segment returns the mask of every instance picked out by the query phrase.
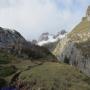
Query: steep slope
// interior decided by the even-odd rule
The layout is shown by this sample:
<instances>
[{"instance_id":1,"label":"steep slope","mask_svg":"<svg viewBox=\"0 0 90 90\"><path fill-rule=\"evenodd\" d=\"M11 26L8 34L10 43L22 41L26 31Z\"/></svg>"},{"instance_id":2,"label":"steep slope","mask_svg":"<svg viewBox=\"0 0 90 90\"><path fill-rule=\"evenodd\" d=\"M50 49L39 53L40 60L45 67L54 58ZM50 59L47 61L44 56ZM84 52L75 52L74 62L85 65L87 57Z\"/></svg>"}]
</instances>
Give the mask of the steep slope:
<instances>
[{"instance_id":1,"label":"steep slope","mask_svg":"<svg viewBox=\"0 0 90 90\"><path fill-rule=\"evenodd\" d=\"M26 41L23 37L19 32L10 30L11 29L0 28L0 90L2 86L3 87L8 86L10 81L14 74L18 74L17 73L25 70L29 68L27 67L31 67L35 65L37 66L39 62L39 64L40 64L47 61L50 62L57 62L57 60L55 56L47 49L46 48L31 44L31 42Z\"/></svg>"},{"instance_id":2,"label":"steep slope","mask_svg":"<svg viewBox=\"0 0 90 90\"><path fill-rule=\"evenodd\" d=\"M14 87L14 89L21 90L89 90L90 88L90 78L85 75L80 71L76 69L76 68L62 63L58 63L54 55L51 54L47 48L46 50L46 48L34 45L24 39L23 42L24 40L23 44L21 41L17 43L15 42L12 39L12 42L14 42L15 48L11 48L14 47L11 45L13 44L9 43L9 46L12 46L8 48L8 44L7 46L2 40L2 46L4 43L6 47L3 47L3 49L1 45L0 56L0 87L11 86L9 87ZM9 33L8 35L11 39L13 35L9 36ZM16 45L19 48L17 49L16 50ZM5 36L2 35L3 39ZM4 42L6 40L5 38ZM4 31L5 32L8 30ZM8 51L9 49L9 53Z\"/></svg>"},{"instance_id":3,"label":"steep slope","mask_svg":"<svg viewBox=\"0 0 90 90\"><path fill-rule=\"evenodd\" d=\"M26 41L20 33L15 30L12 30L0 27L0 47L5 47L6 44L7 46L11 44L14 45L12 44L18 43L22 43Z\"/></svg>"},{"instance_id":4,"label":"steep slope","mask_svg":"<svg viewBox=\"0 0 90 90\"><path fill-rule=\"evenodd\" d=\"M77 67L81 70L88 75L90 75L90 20L87 19L90 17L90 16L86 17L88 16L84 17L80 23L66 36L63 40L59 42L53 52L57 57L58 59L65 62L69 64L71 64Z\"/></svg>"}]
</instances>

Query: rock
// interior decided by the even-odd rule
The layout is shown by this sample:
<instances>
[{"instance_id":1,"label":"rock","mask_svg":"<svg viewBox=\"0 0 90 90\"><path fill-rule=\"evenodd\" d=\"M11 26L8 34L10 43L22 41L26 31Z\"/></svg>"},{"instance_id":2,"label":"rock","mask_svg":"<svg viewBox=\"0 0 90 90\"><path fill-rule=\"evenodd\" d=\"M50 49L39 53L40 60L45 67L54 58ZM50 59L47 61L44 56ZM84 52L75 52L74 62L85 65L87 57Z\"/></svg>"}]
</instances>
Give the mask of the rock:
<instances>
[{"instance_id":1,"label":"rock","mask_svg":"<svg viewBox=\"0 0 90 90\"><path fill-rule=\"evenodd\" d=\"M16 56L24 58L36 59L40 59L41 58L46 59L47 57L48 60L52 60L56 59L55 56L51 54L49 50L43 47L42 47L35 45L28 41L24 39L24 38L20 33L15 30L6 29L1 27L0 28L0 50L4 51L8 53L10 53Z\"/></svg>"},{"instance_id":2,"label":"rock","mask_svg":"<svg viewBox=\"0 0 90 90\"><path fill-rule=\"evenodd\" d=\"M89 17L86 16L71 32L57 44L55 49L53 51L54 55L56 55L58 59L59 60L64 62L67 57L67 60L69 60L69 64L73 65L77 67L85 73L85 74L90 75L90 20L89 22L87 18ZM90 8L88 8L87 13L89 16L89 12Z\"/></svg>"},{"instance_id":3,"label":"rock","mask_svg":"<svg viewBox=\"0 0 90 90\"><path fill-rule=\"evenodd\" d=\"M90 6L88 6L86 14L88 21L90 21Z\"/></svg>"}]
</instances>

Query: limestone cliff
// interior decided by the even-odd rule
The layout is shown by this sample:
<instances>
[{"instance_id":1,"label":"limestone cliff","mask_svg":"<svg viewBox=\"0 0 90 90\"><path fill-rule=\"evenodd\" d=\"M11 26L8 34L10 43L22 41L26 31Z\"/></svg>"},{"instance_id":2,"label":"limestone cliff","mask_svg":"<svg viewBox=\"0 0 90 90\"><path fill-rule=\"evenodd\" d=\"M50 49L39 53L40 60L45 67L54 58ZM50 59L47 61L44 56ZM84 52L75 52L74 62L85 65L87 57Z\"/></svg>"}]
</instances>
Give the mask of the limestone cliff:
<instances>
[{"instance_id":1,"label":"limestone cliff","mask_svg":"<svg viewBox=\"0 0 90 90\"><path fill-rule=\"evenodd\" d=\"M89 14L90 8L89 6L87 12L86 17L84 17L80 23L66 36L63 40L59 42L53 52L57 57L60 61L64 61L65 63L65 60L68 60L68 63L77 67L88 75L90 75L90 20L88 19L90 16Z\"/></svg>"}]
</instances>

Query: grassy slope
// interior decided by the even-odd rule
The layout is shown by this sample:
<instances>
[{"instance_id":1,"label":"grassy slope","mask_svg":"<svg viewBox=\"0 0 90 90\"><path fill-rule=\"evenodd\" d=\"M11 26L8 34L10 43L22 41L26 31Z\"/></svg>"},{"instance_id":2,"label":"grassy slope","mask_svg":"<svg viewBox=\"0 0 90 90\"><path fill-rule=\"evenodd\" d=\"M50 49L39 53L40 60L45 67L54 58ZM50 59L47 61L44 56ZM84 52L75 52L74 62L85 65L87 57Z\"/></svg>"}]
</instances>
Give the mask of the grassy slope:
<instances>
[{"instance_id":1,"label":"grassy slope","mask_svg":"<svg viewBox=\"0 0 90 90\"><path fill-rule=\"evenodd\" d=\"M24 87L28 87L27 86L27 82L30 88L37 90L40 88L42 89L40 90L77 90L75 89L80 90L90 90L89 82L90 80L89 78L73 67L65 64L62 64L54 62L43 62L43 64L39 64L42 62L40 61L35 61L33 62L29 60L14 60L16 61L11 60L11 62L7 64L0 64L3 68L4 69L0 69L1 70L0 73L0 78L2 81L1 83L0 81L0 86L2 86L6 85L6 82L2 80L4 80L4 78L7 82L11 82L10 81L14 75L14 73L20 71L22 72L19 77L19 80L23 82L26 82L26 83L24 83ZM13 67L17 69L14 71Z\"/></svg>"},{"instance_id":2,"label":"grassy slope","mask_svg":"<svg viewBox=\"0 0 90 90\"><path fill-rule=\"evenodd\" d=\"M86 18L86 16L72 31L68 34L67 39L71 40L69 41L74 41L77 45L78 49L79 49L85 54L89 53L88 54L90 57L90 20L89 22ZM60 42L55 46L57 47L53 50L53 54L57 56L58 55L60 55L60 52L63 50L59 49L65 47L68 43L65 44L65 39L67 41L65 38L61 44ZM86 39L88 41L83 41Z\"/></svg>"},{"instance_id":3,"label":"grassy slope","mask_svg":"<svg viewBox=\"0 0 90 90\"><path fill-rule=\"evenodd\" d=\"M32 67L38 65L39 63L47 61L46 57L44 60L44 58L42 59L36 59L38 60L34 59L33 60L29 59L27 60L25 59L16 57L16 56L6 53L2 51L2 53L0 50L0 79L4 80L7 82L4 84L2 85L6 85L6 83L8 84L11 80L12 78L15 74L16 73L20 71L21 72L27 69L29 68L27 67ZM0 82L0 84L1 86L3 82ZM52 55L51 56L52 58Z\"/></svg>"},{"instance_id":4,"label":"grassy slope","mask_svg":"<svg viewBox=\"0 0 90 90\"><path fill-rule=\"evenodd\" d=\"M12 79L15 73L19 71L21 71L21 73L19 77L19 80L18 81L24 82L23 87L33 88L31 89L34 90L90 90L90 86L88 85L90 85L89 81L90 83L90 78L89 78L80 72L80 71L73 67L65 64L62 64L54 62L43 62L43 64L40 64L42 60L38 61L40 60L34 60L33 62L29 60L25 60L19 59L19 60L14 57L11 55L4 53L0 53L0 60L3 61L3 60L5 61L0 64L1 69L0 67L0 80L3 82L0 82L0 87L3 86L4 86L9 83ZM5 62L9 61L10 62L6 63ZM29 85L30 87L26 86ZM5 79L6 81L6 82L4 81ZM25 90L27 90L26 88Z\"/></svg>"},{"instance_id":5,"label":"grassy slope","mask_svg":"<svg viewBox=\"0 0 90 90\"><path fill-rule=\"evenodd\" d=\"M86 19L85 19L81 21L72 31L69 35L71 39L72 40L76 41L78 40L81 41L77 43L77 47L82 51L84 55L86 55L90 56L90 21L89 21ZM82 38L78 37L77 34L83 35L82 36ZM83 41L84 39L85 41ZM88 34L89 34L89 35L88 36ZM85 40L85 39L86 39L87 40Z\"/></svg>"},{"instance_id":6,"label":"grassy slope","mask_svg":"<svg viewBox=\"0 0 90 90\"><path fill-rule=\"evenodd\" d=\"M80 33L86 32L90 31L90 21L89 21L86 19L83 20L72 30L71 34Z\"/></svg>"},{"instance_id":7,"label":"grassy slope","mask_svg":"<svg viewBox=\"0 0 90 90\"><path fill-rule=\"evenodd\" d=\"M28 88L31 88L33 90L90 90L90 86L88 85L90 85L89 80L90 82L90 78L89 78L80 72L80 71L73 67L65 64L56 63L46 62L48 63L44 63L44 64L37 67L30 69L32 70L27 70L21 73L19 77L19 80L23 82L27 82L25 83L29 82L27 83L30 84ZM28 85L24 83L25 85L24 87Z\"/></svg>"}]
</instances>

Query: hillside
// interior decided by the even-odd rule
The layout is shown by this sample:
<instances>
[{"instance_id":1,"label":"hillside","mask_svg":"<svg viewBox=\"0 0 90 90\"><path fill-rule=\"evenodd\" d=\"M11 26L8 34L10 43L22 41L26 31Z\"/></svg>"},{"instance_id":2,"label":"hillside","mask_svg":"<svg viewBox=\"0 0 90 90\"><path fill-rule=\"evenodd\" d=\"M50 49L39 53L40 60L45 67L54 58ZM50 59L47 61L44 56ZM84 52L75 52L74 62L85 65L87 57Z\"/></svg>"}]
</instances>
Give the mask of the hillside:
<instances>
[{"instance_id":1,"label":"hillside","mask_svg":"<svg viewBox=\"0 0 90 90\"><path fill-rule=\"evenodd\" d=\"M83 20L82 18L82 21L70 32L69 36L72 40L77 41L82 41L83 40L84 41L89 38L90 38L90 20L89 22L85 16Z\"/></svg>"},{"instance_id":2,"label":"hillside","mask_svg":"<svg viewBox=\"0 0 90 90\"><path fill-rule=\"evenodd\" d=\"M23 60L19 58L13 56L9 54L10 55L8 55L4 53L0 56L1 60L0 58L0 63L3 58L3 62L1 63L0 64L0 87L4 87L6 86L13 87L20 90L28 90L32 89L36 90L40 89L41 90L62 90L60 89L65 90L89 90L90 88L90 78L88 77L80 71L74 67L72 66L70 66L66 64L55 62L43 62L39 61L39 59L33 61L26 59L28 60Z\"/></svg>"},{"instance_id":3,"label":"hillside","mask_svg":"<svg viewBox=\"0 0 90 90\"><path fill-rule=\"evenodd\" d=\"M77 67L85 73L85 74L90 75L90 20L88 20L89 16L87 18L87 14L86 17L84 17L80 23L67 35L64 39L57 44L55 49L53 50L53 54L57 56L57 58L61 61L66 62L66 58L68 60L68 64L69 64L73 65ZM90 11L90 8L89 9Z\"/></svg>"},{"instance_id":4,"label":"hillside","mask_svg":"<svg viewBox=\"0 0 90 90\"><path fill-rule=\"evenodd\" d=\"M56 63L48 62L37 66L28 68L28 69L20 73L17 78L19 79L14 81L13 80L12 84L21 90L89 90L90 88L90 78L86 76L74 67L64 64Z\"/></svg>"},{"instance_id":5,"label":"hillside","mask_svg":"<svg viewBox=\"0 0 90 90\"><path fill-rule=\"evenodd\" d=\"M14 89L25 90L89 90L90 88L90 78L74 67L69 65L57 62L57 61L56 57L49 52L46 48L38 46L31 44L31 42L27 42L24 38L25 42L23 42L23 46L21 42L19 47L18 45L18 49L13 50L13 48L8 48L7 44L6 47L2 48L0 48L1 49L0 52L0 88L3 87L13 87ZM15 43L13 44L17 46L18 43ZM2 44L5 42L1 42ZM10 37L12 37L8 35L10 34L7 35ZM4 35L3 38L5 37ZM20 53L15 53L18 52ZM9 53L8 51L9 49ZM13 43L13 40L12 41Z\"/></svg>"},{"instance_id":6,"label":"hillside","mask_svg":"<svg viewBox=\"0 0 90 90\"><path fill-rule=\"evenodd\" d=\"M14 31L9 29L1 28L0 29L0 90L2 86L3 87L8 86L12 83L10 83L13 76L19 72L21 72L28 69L28 67L33 67L34 65L38 66L38 64L42 64L42 63L47 61L50 62L57 62L57 60L55 56L47 49L46 48L31 44L31 42L26 41L22 35L18 32L14 30Z\"/></svg>"},{"instance_id":7,"label":"hillside","mask_svg":"<svg viewBox=\"0 0 90 90\"><path fill-rule=\"evenodd\" d=\"M27 59L43 59L41 58L51 60L56 59L55 56L50 53L49 50L43 47L42 47L35 45L34 45L30 42L29 42L26 40L25 39L20 33L15 30L12 30L4 28L1 27L0 30L0 51L7 52L5 53L14 54L12 55L16 56L20 58Z\"/></svg>"}]
</instances>

